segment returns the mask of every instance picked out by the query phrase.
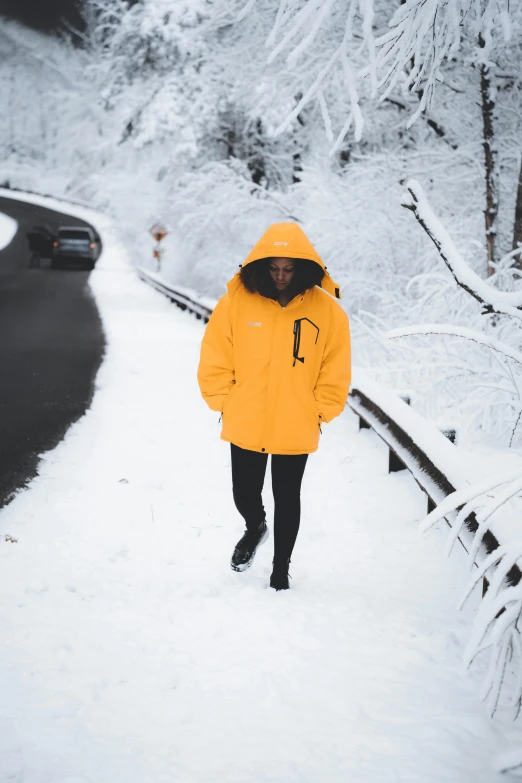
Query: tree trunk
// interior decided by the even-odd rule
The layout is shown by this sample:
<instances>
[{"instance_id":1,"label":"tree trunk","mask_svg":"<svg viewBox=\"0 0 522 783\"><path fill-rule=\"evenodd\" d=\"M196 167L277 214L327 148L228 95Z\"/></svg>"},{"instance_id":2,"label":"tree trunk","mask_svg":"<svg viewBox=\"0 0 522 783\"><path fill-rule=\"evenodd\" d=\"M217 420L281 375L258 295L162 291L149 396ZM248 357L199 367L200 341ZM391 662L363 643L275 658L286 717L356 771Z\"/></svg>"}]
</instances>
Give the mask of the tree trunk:
<instances>
[{"instance_id":1,"label":"tree trunk","mask_svg":"<svg viewBox=\"0 0 522 783\"><path fill-rule=\"evenodd\" d=\"M486 200L485 219L487 258L488 262L487 275L493 274L494 270L492 263L496 261L497 247L496 243L498 203L496 185L496 154L494 148L494 137L493 114L495 102L492 96L491 85L491 78L489 67L485 64L480 64L480 84L483 127L483 142L485 166L486 188ZM485 44L484 39L479 35L479 43L482 48Z\"/></svg>"},{"instance_id":2,"label":"tree trunk","mask_svg":"<svg viewBox=\"0 0 522 783\"><path fill-rule=\"evenodd\" d=\"M518 181L514 223L513 238L513 244L512 249L515 250L520 246L522 247L522 158L521 160ZM522 260L521 255L517 255L514 260L513 266L522 269Z\"/></svg>"}]
</instances>

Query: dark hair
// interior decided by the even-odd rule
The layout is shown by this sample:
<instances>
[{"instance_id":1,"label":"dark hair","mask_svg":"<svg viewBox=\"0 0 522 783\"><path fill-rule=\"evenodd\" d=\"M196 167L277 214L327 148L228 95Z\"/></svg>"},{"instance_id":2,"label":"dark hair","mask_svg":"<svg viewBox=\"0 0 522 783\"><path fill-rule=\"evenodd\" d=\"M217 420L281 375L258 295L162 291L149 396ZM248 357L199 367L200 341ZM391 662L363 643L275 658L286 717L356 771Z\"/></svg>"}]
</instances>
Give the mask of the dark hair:
<instances>
[{"instance_id":1,"label":"dark hair","mask_svg":"<svg viewBox=\"0 0 522 783\"><path fill-rule=\"evenodd\" d=\"M271 277L269 267L273 257L266 257L252 262L241 268L240 279L246 289L252 293L257 293L268 298L276 299L278 295L276 287ZM322 280L324 276L324 269L312 259L289 259L295 263L295 270L287 290L291 299L316 285L320 286Z\"/></svg>"}]
</instances>

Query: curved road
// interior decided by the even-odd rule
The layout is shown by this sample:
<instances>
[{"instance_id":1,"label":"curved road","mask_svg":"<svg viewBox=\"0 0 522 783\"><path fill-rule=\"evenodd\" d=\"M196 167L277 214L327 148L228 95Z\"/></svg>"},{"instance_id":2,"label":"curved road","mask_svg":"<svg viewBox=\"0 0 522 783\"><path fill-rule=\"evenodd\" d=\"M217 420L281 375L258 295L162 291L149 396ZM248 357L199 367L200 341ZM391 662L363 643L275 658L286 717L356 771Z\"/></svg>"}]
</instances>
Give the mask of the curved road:
<instances>
[{"instance_id":1,"label":"curved road","mask_svg":"<svg viewBox=\"0 0 522 783\"><path fill-rule=\"evenodd\" d=\"M55 270L48 268L29 268L29 253L25 233L35 224L47 223L54 229L62 225L88 225L83 221L46 208L0 197L0 211L18 221L18 230L10 244L0 252L0 508L9 501L13 493L37 473L38 455L59 443L69 426L88 409L93 395L94 380L104 352L105 343L99 314L87 283L89 273L75 269Z\"/></svg>"}]
</instances>

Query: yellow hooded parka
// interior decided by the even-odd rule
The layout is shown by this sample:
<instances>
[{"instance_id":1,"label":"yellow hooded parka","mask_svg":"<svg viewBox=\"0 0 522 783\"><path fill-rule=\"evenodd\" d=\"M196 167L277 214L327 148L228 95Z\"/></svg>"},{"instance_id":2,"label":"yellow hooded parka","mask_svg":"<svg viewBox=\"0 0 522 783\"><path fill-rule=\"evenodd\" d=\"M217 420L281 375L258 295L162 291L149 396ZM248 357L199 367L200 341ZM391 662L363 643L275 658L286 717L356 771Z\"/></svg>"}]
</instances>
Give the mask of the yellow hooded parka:
<instances>
[{"instance_id":1,"label":"yellow hooded parka","mask_svg":"<svg viewBox=\"0 0 522 783\"><path fill-rule=\"evenodd\" d=\"M278 301L248 291L241 282L238 272L227 285L227 293L220 298L207 325L201 346L198 380L202 396L212 410L222 412L222 439L245 449L274 454L301 454L315 452L318 447L321 422L328 422L341 413L346 403L351 377L350 335L348 317L334 297L340 298L340 289L330 277L321 259L301 228L295 223L272 224L247 257L243 266L262 258L274 257L311 259L326 272L320 288L316 286L296 296L284 308Z\"/></svg>"}]
</instances>

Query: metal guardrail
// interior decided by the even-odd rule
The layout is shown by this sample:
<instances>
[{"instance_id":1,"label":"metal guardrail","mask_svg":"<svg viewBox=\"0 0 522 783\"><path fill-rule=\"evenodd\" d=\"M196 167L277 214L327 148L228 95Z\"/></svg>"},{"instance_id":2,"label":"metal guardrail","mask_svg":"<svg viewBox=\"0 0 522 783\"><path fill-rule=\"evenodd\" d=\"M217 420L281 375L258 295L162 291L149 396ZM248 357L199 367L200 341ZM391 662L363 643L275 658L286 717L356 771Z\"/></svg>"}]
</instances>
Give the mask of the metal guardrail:
<instances>
[{"instance_id":1,"label":"metal guardrail","mask_svg":"<svg viewBox=\"0 0 522 783\"><path fill-rule=\"evenodd\" d=\"M459 449L453 442L456 433L451 430L441 431L410 408L407 401L398 398L394 400L395 416L386 410L386 406L376 400L380 395L374 393L376 382L356 378L352 384L347 403L359 418L359 428L369 427L385 442L389 450L389 472L408 469L419 486L427 495L429 512L446 497L462 487L455 478L454 466L459 462ZM157 274L143 268L138 268L139 277L166 296L179 307L208 322L216 301L202 296L190 289L168 283ZM482 535L481 551L482 559L500 546L501 542L492 528ZM478 528L475 514L471 513L466 520L464 528L470 536L467 541L465 532L458 537L461 544L467 552L471 541ZM522 579L522 571L516 563L507 573L507 583L512 586L517 585ZM435 443L437 453L434 458L433 450L416 442L414 433L424 429L429 441ZM483 594L487 591L488 579L483 577ZM451 520L446 515L447 524L451 527Z\"/></svg>"},{"instance_id":2,"label":"metal guardrail","mask_svg":"<svg viewBox=\"0 0 522 783\"><path fill-rule=\"evenodd\" d=\"M432 510L446 497L461 488L439 461L435 461L428 451L419 446L405 427L395 420L369 396L356 386L352 386L347 403L359 417L359 428L366 426L371 428L389 447L389 472L408 469L419 486L425 492L428 501L427 508L428 513ZM482 536L481 542L484 556L488 555L499 547L501 542L492 530L488 528ZM463 535L458 539L467 553L472 539L479 527L473 511L466 519L465 527L469 534L469 540ZM458 458L458 447L451 442L451 430L450 436L437 430L430 422L424 421L425 428L433 428L430 437L447 438L447 447L455 451L455 458ZM507 572L507 581L510 586L518 584L522 578L522 570L516 564ZM486 577L483 577L483 595L486 591L489 583ZM446 518L447 524L451 527L451 522ZM419 418L419 414L413 414Z\"/></svg>"},{"instance_id":3,"label":"metal guardrail","mask_svg":"<svg viewBox=\"0 0 522 783\"><path fill-rule=\"evenodd\" d=\"M186 310L196 315L197 319L203 319L206 323L209 319L216 302L208 298L199 295L190 289L179 286L174 287L166 282L157 274L143 268L138 268L138 274L141 279L169 298L174 303L183 310Z\"/></svg>"}]
</instances>

